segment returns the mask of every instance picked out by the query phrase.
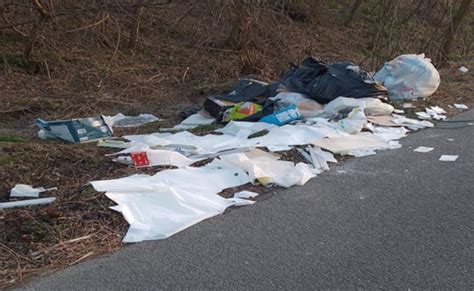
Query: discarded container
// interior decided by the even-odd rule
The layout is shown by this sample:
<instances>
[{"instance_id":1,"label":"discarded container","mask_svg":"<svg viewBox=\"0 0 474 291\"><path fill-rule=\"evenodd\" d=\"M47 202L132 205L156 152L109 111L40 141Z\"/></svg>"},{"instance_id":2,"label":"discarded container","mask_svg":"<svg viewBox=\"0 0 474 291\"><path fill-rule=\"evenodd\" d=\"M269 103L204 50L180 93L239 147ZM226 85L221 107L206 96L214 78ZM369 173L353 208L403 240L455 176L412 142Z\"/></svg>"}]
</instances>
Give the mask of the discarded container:
<instances>
[{"instance_id":1,"label":"discarded container","mask_svg":"<svg viewBox=\"0 0 474 291\"><path fill-rule=\"evenodd\" d=\"M230 108L232 108L237 103L229 101L221 100L213 96L206 98L204 103L203 106L204 110L208 112L210 115L218 119L221 119L224 112Z\"/></svg>"},{"instance_id":2,"label":"discarded container","mask_svg":"<svg viewBox=\"0 0 474 291\"><path fill-rule=\"evenodd\" d=\"M255 114L261 111L262 110L262 106L258 104L251 102L242 102L244 103L239 103L234 106L226 111L224 114L223 119L224 121L239 120Z\"/></svg>"},{"instance_id":3,"label":"discarded container","mask_svg":"<svg viewBox=\"0 0 474 291\"><path fill-rule=\"evenodd\" d=\"M375 97L387 95L387 90L373 79L371 75L362 70L355 64L348 62L341 62L330 64L321 61L313 57L308 57L302 61L301 66L294 66L283 78L282 83L289 91L303 94L323 104L327 103L340 96L356 98L369 97Z\"/></svg>"},{"instance_id":4,"label":"discarded container","mask_svg":"<svg viewBox=\"0 0 474 291\"><path fill-rule=\"evenodd\" d=\"M296 105L293 104L283 109L266 116L259 120L259 122L263 122L273 124L280 126L284 125L292 121L296 120L301 119L301 114L300 114Z\"/></svg>"},{"instance_id":5,"label":"discarded container","mask_svg":"<svg viewBox=\"0 0 474 291\"><path fill-rule=\"evenodd\" d=\"M37 126L41 129L38 135L41 138L56 138L71 142L78 143L94 141L111 137L113 133L111 126L107 124L103 116L97 116L99 117L66 120L52 121L45 121L39 118L35 122Z\"/></svg>"},{"instance_id":6,"label":"discarded container","mask_svg":"<svg viewBox=\"0 0 474 291\"><path fill-rule=\"evenodd\" d=\"M423 54L418 55L412 54L405 55L401 55L391 61L386 63L374 76L375 80L383 84L388 89L390 100L411 99L424 98L432 95L437 89L440 83L440 77L438 72L429 59Z\"/></svg>"}]
</instances>

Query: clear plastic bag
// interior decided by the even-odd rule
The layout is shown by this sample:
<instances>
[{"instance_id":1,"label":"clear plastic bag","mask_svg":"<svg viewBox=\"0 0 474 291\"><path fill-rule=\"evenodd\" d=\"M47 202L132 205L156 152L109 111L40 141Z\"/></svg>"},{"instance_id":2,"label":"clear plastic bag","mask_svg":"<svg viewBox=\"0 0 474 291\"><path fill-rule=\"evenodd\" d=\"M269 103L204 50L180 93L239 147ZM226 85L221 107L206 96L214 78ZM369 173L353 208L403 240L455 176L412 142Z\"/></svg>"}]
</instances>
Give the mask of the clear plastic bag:
<instances>
[{"instance_id":1,"label":"clear plastic bag","mask_svg":"<svg viewBox=\"0 0 474 291\"><path fill-rule=\"evenodd\" d=\"M383 84L388 90L390 100L412 99L423 98L430 96L436 91L440 83L440 78L439 73L433 65L428 57L426 59L424 54L417 55L413 54L409 54L405 55L401 55L391 61L386 63L374 76L375 80Z\"/></svg>"}]
</instances>

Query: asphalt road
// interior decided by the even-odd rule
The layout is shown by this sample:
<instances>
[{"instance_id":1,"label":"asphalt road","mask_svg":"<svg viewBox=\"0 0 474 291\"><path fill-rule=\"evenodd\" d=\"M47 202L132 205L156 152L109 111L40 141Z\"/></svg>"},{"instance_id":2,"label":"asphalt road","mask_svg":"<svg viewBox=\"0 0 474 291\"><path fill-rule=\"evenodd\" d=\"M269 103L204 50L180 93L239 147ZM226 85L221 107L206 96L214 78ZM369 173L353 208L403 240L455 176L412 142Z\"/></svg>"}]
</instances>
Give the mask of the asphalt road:
<instances>
[{"instance_id":1,"label":"asphalt road","mask_svg":"<svg viewBox=\"0 0 474 291\"><path fill-rule=\"evenodd\" d=\"M118 252L82 263L52 275L32 280L26 288L37 290L96 290L201 289L304 289L327 288L437 288L474 289L473 259L474 193L474 125L455 129L428 129L410 135L402 140L403 148L396 150L380 151L377 155L354 159L336 167L312 180L303 187L292 187L254 205L236 209L198 224L166 240L140 243L127 246ZM456 162L438 162L441 154L460 155ZM412 152L418 146L434 147L434 151L427 153ZM474 110L457 115L456 119L474 119ZM441 127L460 127L467 123L442 123Z\"/></svg>"}]
</instances>

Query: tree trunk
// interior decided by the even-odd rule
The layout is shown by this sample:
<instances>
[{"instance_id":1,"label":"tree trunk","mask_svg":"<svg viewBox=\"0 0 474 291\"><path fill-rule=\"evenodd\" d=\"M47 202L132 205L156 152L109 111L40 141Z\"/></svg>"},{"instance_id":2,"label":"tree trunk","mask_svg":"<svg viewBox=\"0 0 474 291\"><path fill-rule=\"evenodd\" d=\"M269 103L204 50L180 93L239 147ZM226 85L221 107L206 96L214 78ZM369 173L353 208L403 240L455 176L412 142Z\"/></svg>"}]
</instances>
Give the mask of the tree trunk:
<instances>
[{"instance_id":1,"label":"tree trunk","mask_svg":"<svg viewBox=\"0 0 474 291\"><path fill-rule=\"evenodd\" d=\"M135 50L137 45L138 39L139 29L142 16L144 8L143 6L144 0L136 0L134 1L135 11L135 17L133 25L131 30L130 37L128 45L129 50Z\"/></svg>"},{"instance_id":2,"label":"tree trunk","mask_svg":"<svg viewBox=\"0 0 474 291\"><path fill-rule=\"evenodd\" d=\"M347 21L345 23L346 26L349 26L351 23L353 19L353 18L357 12L361 5L363 1L364 0L355 0L354 4L348 17Z\"/></svg>"},{"instance_id":3,"label":"tree trunk","mask_svg":"<svg viewBox=\"0 0 474 291\"><path fill-rule=\"evenodd\" d=\"M465 17L468 13L470 7L473 1L474 0L462 0L461 4L458 10L452 20L451 25L447 29L445 33L439 57L439 63L440 65L444 64L448 60L454 38Z\"/></svg>"},{"instance_id":4,"label":"tree trunk","mask_svg":"<svg viewBox=\"0 0 474 291\"><path fill-rule=\"evenodd\" d=\"M232 30L227 40L227 44L230 48L238 50L242 49L244 46L244 37L243 33L245 28L245 24L247 20L244 3L242 0L235 0L234 5L233 5L236 11L236 18L233 23Z\"/></svg>"},{"instance_id":5,"label":"tree trunk","mask_svg":"<svg viewBox=\"0 0 474 291\"><path fill-rule=\"evenodd\" d=\"M25 46L24 53L25 58L29 61L31 61L31 56L34 46L36 40L38 36L38 33L41 27L49 16L48 12L42 3L38 0L32 0L32 4L36 9L36 10L39 14L39 16L28 33L27 42Z\"/></svg>"}]
</instances>

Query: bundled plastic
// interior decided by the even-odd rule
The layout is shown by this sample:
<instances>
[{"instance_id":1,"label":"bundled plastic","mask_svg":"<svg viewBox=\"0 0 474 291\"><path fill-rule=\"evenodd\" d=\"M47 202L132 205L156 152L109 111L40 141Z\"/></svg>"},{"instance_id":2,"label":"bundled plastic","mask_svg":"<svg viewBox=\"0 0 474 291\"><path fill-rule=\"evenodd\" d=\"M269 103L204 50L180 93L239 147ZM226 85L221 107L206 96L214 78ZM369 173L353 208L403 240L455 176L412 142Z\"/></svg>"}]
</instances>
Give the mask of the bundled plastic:
<instances>
[{"instance_id":1,"label":"bundled plastic","mask_svg":"<svg viewBox=\"0 0 474 291\"><path fill-rule=\"evenodd\" d=\"M310 99L303 95L298 93L288 92L282 92L271 98L270 99L278 102L278 105L286 106L291 105L295 105L303 118L309 118L317 116L318 112L322 109L322 105L315 101Z\"/></svg>"},{"instance_id":2,"label":"bundled plastic","mask_svg":"<svg viewBox=\"0 0 474 291\"><path fill-rule=\"evenodd\" d=\"M313 57L309 57L303 60L301 67L296 66L288 72L283 78L282 83L289 91L303 94L323 104L327 103L340 96L356 98L369 97L377 97L387 95L387 90L373 79L371 75L362 70L355 64L348 62L341 62L330 64L320 61Z\"/></svg>"},{"instance_id":3,"label":"bundled plastic","mask_svg":"<svg viewBox=\"0 0 474 291\"><path fill-rule=\"evenodd\" d=\"M411 99L424 98L432 95L437 89L440 83L440 77L438 72L431 62L430 58L425 58L424 54L417 55L413 54L408 54L406 55L401 55L384 65L374 76L375 80L383 84L388 89L390 100Z\"/></svg>"}]
</instances>

